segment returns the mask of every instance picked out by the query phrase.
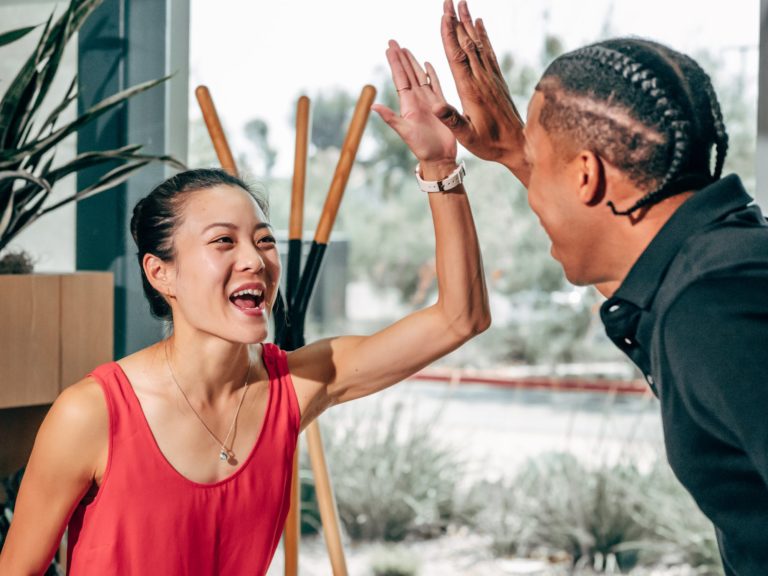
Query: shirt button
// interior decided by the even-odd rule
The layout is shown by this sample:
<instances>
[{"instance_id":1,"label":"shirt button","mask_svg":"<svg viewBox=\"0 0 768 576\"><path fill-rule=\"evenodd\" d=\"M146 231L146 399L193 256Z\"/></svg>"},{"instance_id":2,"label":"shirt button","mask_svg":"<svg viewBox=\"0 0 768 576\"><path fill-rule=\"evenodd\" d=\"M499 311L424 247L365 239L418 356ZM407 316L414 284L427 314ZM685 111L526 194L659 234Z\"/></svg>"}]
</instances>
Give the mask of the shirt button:
<instances>
[{"instance_id":1,"label":"shirt button","mask_svg":"<svg viewBox=\"0 0 768 576\"><path fill-rule=\"evenodd\" d=\"M635 343L629 338L627 336L624 340L625 344L629 346L631 346Z\"/></svg>"},{"instance_id":2,"label":"shirt button","mask_svg":"<svg viewBox=\"0 0 768 576\"><path fill-rule=\"evenodd\" d=\"M611 306L610 306L608 310L611 313L613 313L619 310L621 305L615 304Z\"/></svg>"},{"instance_id":3,"label":"shirt button","mask_svg":"<svg viewBox=\"0 0 768 576\"><path fill-rule=\"evenodd\" d=\"M649 374L646 375L646 380L649 385L653 386L654 384L654 378Z\"/></svg>"}]
</instances>

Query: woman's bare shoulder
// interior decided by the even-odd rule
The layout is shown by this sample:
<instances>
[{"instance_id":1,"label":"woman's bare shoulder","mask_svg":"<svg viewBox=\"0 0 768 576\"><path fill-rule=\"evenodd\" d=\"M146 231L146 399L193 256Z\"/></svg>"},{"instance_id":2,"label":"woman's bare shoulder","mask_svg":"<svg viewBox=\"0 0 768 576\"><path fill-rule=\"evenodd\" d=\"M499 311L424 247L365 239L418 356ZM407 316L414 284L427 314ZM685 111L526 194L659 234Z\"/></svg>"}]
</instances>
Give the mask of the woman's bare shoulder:
<instances>
[{"instance_id":1,"label":"woman's bare shoulder","mask_svg":"<svg viewBox=\"0 0 768 576\"><path fill-rule=\"evenodd\" d=\"M92 431L100 424L108 425L108 411L106 399L101 385L95 377L89 376L64 389L54 403L49 414L49 418L64 425L78 427L83 426Z\"/></svg>"}]
</instances>

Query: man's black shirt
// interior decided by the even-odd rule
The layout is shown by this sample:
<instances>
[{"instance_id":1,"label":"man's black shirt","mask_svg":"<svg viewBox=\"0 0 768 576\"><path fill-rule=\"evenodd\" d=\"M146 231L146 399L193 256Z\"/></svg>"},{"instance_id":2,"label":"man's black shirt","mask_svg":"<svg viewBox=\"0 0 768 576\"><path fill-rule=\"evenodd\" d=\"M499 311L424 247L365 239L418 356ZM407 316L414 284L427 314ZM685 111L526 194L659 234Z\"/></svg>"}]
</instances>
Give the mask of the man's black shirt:
<instances>
[{"instance_id":1,"label":"man's black shirt","mask_svg":"<svg viewBox=\"0 0 768 576\"><path fill-rule=\"evenodd\" d=\"M602 305L601 314L608 335L638 366L660 401L667 454L671 467L715 526L727 575L749 576L768 575L768 224L734 174L694 193L667 222L640 257L616 293Z\"/></svg>"}]
</instances>

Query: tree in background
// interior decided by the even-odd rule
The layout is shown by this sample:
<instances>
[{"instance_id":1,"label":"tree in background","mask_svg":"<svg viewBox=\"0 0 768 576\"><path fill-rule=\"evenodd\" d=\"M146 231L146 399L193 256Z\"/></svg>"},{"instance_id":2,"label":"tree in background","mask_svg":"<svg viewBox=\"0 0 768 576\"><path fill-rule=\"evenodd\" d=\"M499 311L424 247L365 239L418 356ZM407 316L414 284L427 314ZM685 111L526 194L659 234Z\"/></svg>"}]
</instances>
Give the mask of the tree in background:
<instances>
[{"instance_id":1,"label":"tree in background","mask_svg":"<svg viewBox=\"0 0 768 576\"><path fill-rule=\"evenodd\" d=\"M243 130L245 136L255 149L260 162L260 169L255 169L252 165L250 168L253 173L258 174L264 181L269 181L277 158L277 150L272 147L269 141L269 126L263 119L257 118L253 118L244 125Z\"/></svg>"}]
</instances>

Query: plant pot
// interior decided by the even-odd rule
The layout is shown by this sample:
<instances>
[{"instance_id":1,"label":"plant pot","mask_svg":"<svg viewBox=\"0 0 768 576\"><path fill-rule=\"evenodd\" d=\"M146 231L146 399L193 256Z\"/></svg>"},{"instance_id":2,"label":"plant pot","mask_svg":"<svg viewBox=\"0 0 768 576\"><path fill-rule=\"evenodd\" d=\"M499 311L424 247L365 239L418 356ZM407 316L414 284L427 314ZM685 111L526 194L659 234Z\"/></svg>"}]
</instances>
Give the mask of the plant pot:
<instances>
[{"instance_id":1,"label":"plant pot","mask_svg":"<svg viewBox=\"0 0 768 576\"><path fill-rule=\"evenodd\" d=\"M98 365L113 359L114 293L112 273L102 272L77 272L72 274L53 275L43 274L17 275L0 275L0 409L50 404L63 388L80 380L92 369Z\"/></svg>"}]
</instances>

